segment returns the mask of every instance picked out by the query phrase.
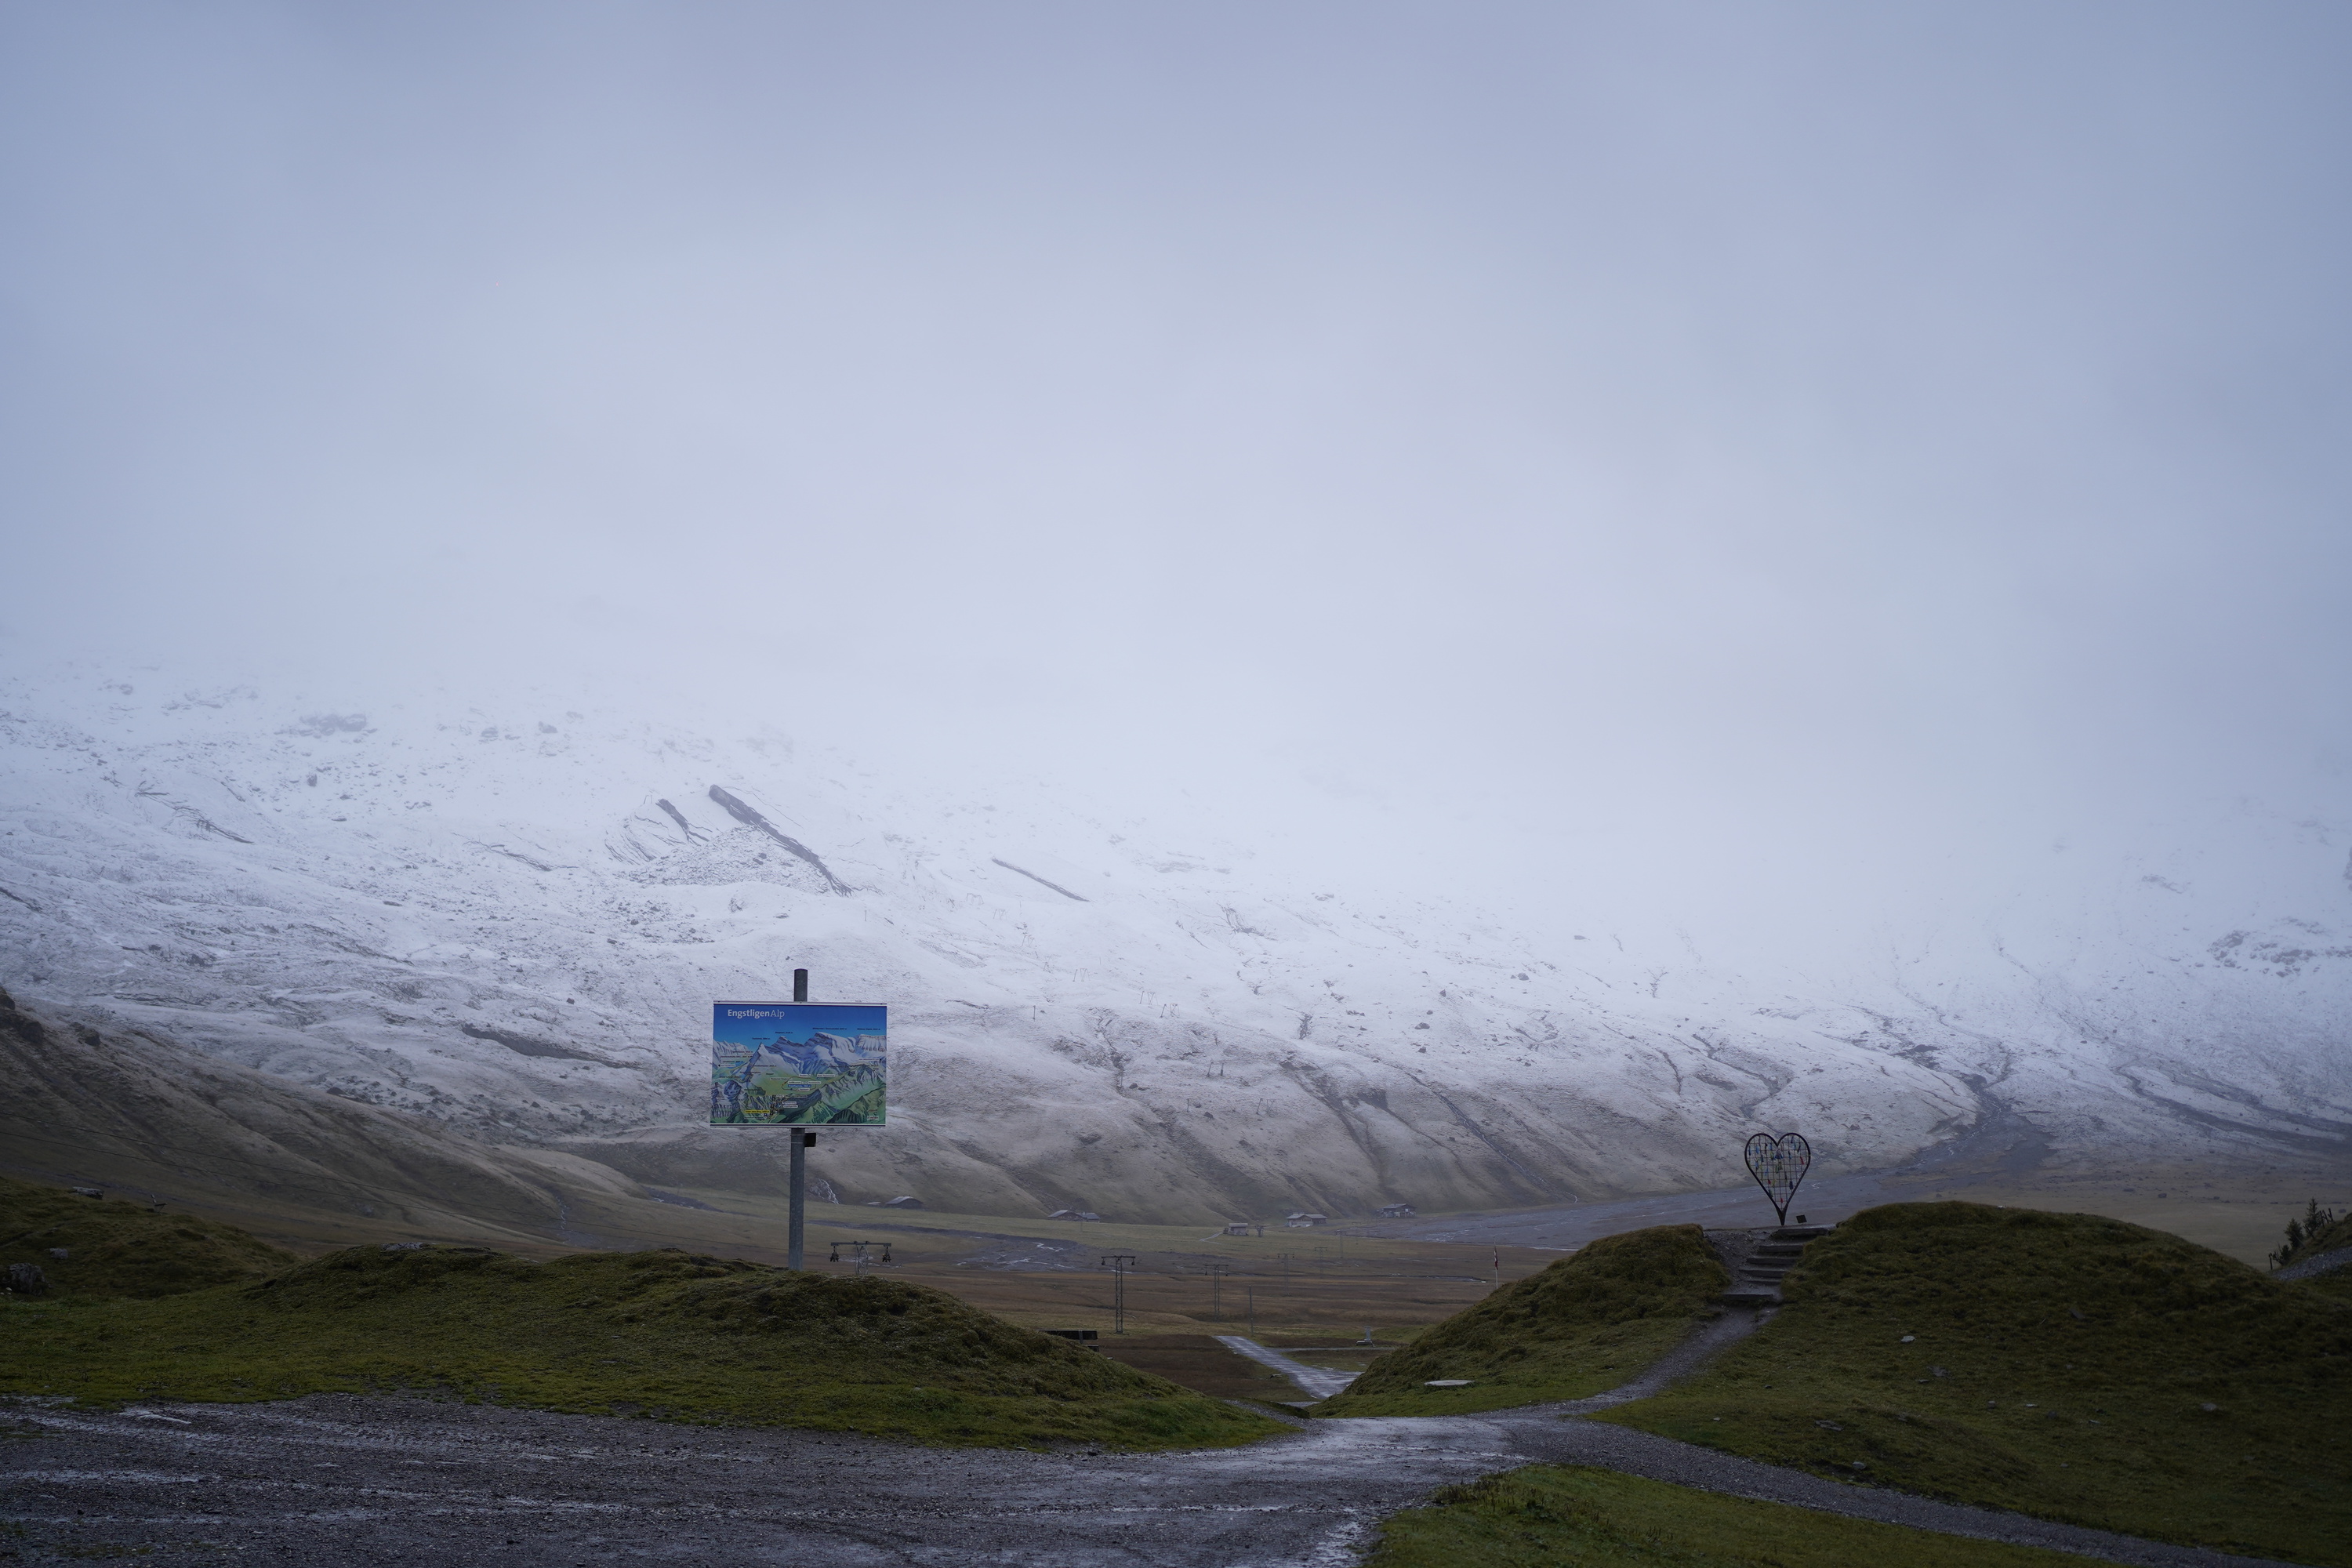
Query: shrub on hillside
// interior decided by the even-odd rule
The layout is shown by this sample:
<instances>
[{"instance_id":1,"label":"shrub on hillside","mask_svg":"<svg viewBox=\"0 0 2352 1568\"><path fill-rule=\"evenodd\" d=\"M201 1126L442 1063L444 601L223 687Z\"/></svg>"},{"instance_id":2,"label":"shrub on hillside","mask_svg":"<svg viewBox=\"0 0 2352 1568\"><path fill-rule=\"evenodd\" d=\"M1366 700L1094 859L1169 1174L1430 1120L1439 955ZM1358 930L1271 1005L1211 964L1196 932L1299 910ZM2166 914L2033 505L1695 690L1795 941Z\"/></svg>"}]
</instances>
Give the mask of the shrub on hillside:
<instances>
[{"instance_id":1,"label":"shrub on hillside","mask_svg":"<svg viewBox=\"0 0 2352 1568\"><path fill-rule=\"evenodd\" d=\"M2321 1208L2315 1198L2308 1200L2306 1213L2287 1221L2284 1246L2269 1254L2268 1260L2273 1270L2285 1268L2308 1257L2352 1245L2352 1214L2338 1217L2332 1210Z\"/></svg>"}]
</instances>

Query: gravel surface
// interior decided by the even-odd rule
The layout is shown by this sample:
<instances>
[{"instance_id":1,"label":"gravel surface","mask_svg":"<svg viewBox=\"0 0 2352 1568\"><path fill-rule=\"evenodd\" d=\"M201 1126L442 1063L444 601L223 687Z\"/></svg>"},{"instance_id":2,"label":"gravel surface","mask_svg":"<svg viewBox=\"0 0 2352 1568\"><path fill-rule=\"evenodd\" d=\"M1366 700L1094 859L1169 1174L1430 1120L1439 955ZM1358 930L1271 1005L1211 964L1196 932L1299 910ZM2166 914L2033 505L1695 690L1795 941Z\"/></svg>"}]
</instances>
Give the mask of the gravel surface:
<instances>
[{"instance_id":1,"label":"gravel surface","mask_svg":"<svg viewBox=\"0 0 2352 1568\"><path fill-rule=\"evenodd\" d=\"M2345 1247L2318 1254L2277 1271L2272 1278L2281 1280L2293 1280L2315 1277L2352 1266L2352 1247Z\"/></svg>"},{"instance_id":2,"label":"gravel surface","mask_svg":"<svg viewBox=\"0 0 2352 1568\"><path fill-rule=\"evenodd\" d=\"M1472 1417L1325 1420L1247 1448L1155 1455L939 1450L793 1430L721 1430L392 1397L317 1395L266 1405L152 1405L111 1414L27 1403L15 1405L0 1458L11 1547L29 1559L129 1555L262 1565L371 1564L1036 1564L1302 1565L1339 1568L1356 1561L1381 1516L1424 1500L1433 1488L1534 1461L1592 1464L1682 1484L1957 1533L2059 1548L2134 1564L2218 1564L2252 1561L1938 1503L1792 1472L1540 1408Z\"/></svg>"}]
</instances>

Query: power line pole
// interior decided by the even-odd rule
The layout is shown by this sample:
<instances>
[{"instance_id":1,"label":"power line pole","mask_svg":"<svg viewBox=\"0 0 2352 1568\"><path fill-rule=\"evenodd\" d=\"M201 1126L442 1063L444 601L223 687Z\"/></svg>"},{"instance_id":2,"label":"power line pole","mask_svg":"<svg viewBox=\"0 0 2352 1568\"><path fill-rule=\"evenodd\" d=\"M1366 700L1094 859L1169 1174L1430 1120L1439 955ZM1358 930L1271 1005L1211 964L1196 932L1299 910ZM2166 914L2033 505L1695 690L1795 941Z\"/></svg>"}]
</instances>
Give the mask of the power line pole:
<instances>
[{"instance_id":1,"label":"power line pole","mask_svg":"<svg viewBox=\"0 0 2352 1568\"><path fill-rule=\"evenodd\" d=\"M1222 1280L1230 1267L1223 1262L1211 1262L1207 1267L1211 1286L1212 1321L1222 1321L1222 1298L1221 1293Z\"/></svg>"},{"instance_id":2,"label":"power line pole","mask_svg":"<svg viewBox=\"0 0 2352 1568\"><path fill-rule=\"evenodd\" d=\"M1114 1322L1113 1333L1117 1335L1124 1335L1124 1279L1127 1271L1134 1267L1138 1259L1132 1255L1108 1255L1101 1258L1099 1266L1109 1267L1114 1274L1114 1292L1113 1302Z\"/></svg>"}]
</instances>

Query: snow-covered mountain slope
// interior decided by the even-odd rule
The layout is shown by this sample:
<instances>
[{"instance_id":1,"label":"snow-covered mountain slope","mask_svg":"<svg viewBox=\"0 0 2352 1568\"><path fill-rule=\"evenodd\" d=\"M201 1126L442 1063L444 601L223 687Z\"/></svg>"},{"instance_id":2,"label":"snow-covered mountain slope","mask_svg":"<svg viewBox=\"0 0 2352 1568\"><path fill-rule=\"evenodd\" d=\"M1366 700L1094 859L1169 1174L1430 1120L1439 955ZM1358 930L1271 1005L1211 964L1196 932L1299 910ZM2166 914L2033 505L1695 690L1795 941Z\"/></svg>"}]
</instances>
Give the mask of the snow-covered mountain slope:
<instances>
[{"instance_id":1,"label":"snow-covered mountain slope","mask_svg":"<svg viewBox=\"0 0 2352 1568\"><path fill-rule=\"evenodd\" d=\"M136 1026L347 1098L437 1117L479 1137L584 1153L650 1180L767 1182L775 1135L702 1128L709 1001L787 995L793 966L812 969L815 998L892 1005L892 1125L825 1134L814 1168L851 1200L909 1194L972 1212L1080 1206L1140 1219L1264 1215L1297 1205L1344 1215L1400 1200L1434 1210L1645 1192L1733 1179L1741 1139L1758 1127L1802 1130L1831 1165L1883 1165L1971 1125L1990 1092L2084 1154L2163 1138L2264 1158L2340 1157L2352 1120L2344 835L2244 814L2198 854L2073 877L2098 898L2042 898L1996 925L1895 943L1894 956L1795 977L1710 966L1686 939L1651 950L1591 910L1554 939L1522 933L1435 900L1269 884L1241 847L1172 843L1035 791L980 800L899 788L773 732L721 736L547 699L484 711L418 697L362 711L289 692L166 689L153 674L81 671L0 688L0 980L48 1008Z\"/></svg>"}]
</instances>

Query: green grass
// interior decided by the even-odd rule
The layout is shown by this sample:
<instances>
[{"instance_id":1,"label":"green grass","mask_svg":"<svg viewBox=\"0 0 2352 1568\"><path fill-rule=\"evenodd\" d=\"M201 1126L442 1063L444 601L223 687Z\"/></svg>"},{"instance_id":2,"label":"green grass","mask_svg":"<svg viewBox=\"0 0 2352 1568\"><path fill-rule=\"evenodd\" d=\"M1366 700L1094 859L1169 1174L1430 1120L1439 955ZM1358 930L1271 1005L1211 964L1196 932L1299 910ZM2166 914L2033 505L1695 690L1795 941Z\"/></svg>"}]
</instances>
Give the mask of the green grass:
<instances>
[{"instance_id":1,"label":"green grass","mask_svg":"<svg viewBox=\"0 0 2352 1568\"><path fill-rule=\"evenodd\" d=\"M2352 1267L2347 1267L2297 1282L2297 1287L2315 1294L2352 1303Z\"/></svg>"},{"instance_id":2,"label":"green grass","mask_svg":"<svg viewBox=\"0 0 2352 1568\"><path fill-rule=\"evenodd\" d=\"M225 1284L256 1280L300 1262L299 1256L264 1242L236 1227L117 1198L92 1199L56 1187L0 1176L0 1270L9 1264L28 1263L42 1268L51 1297L160 1297Z\"/></svg>"},{"instance_id":3,"label":"green grass","mask_svg":"<svg viewBox=\"0 0 2352 1568\"><path fill-rule=\"evenodd\" d=\"M1714 1311L1730 1279L1695 1225L1654 1227L1600 1239L1420 1334L1410 1346L1379 1358L1346 1393L1314 1407L1318 1415L1362 1416L1454 1415L1583 1397L1617 1386L1647 1367ZM1472 1379L1468 1388L1432 1389L1427 1380Z\"/></svg>"},{"instance_id":4,"label":"green grass","mask_svg":"<svg viewBox=\"0 0 2352 1568\"><path fill-rule=\"evenodd\" d=\"M2352 1564L2352 1449L2341 1424L2352 1402L2352 1303L2298 1284L2279 1284L2243 1264L2174 1237L2107 1218L1952 1203L1892 1205L1858 1215L1811 1246L1784 1287L1788 1303L1773 1321L1677 1389L1598 1417L1784 1465L2140 1535L2320 1563Z\"/></svg>"},{"instance_id":5,"label":"green grass","mask_svg":"<svg viewBox=\"0 0 2352 1568\"><path fill-rule=\"evenodd\" d=\"M817 1276L677 1252L586 1253L540 1263L478 1248L348 1248L252 1284L221 1286L159 1300L67 1300L0 1306L8 1354L0 1366L0 1391L115 1404L136 1398L245 1402L326 1391L411 1391L556 1410L852 1431L948 1446L1094 1445L1128 1449L1231 1445L1281 1432L1280 1424L1129 1368L1079 1346L1007 1323L927 1287L877 1278Z\"/></svg>"},{"instance_id":6,"label":"green grass","mask_svg":"<svg viewBox=\"0 0 2352 1568\"><path fill-rule=\"evenodd\" d=\"M1444 1489L1428 1507L1406 1510L1388 1520L1368 1568L1550 1568L1570 1563L1658 1565L1662 1568L2064 1568L2092 1560L2064 1553L1943 1535L1772 1503L1731 1498L1591 1468L1535 1466Z\"/></svg>"}]
</instances>

